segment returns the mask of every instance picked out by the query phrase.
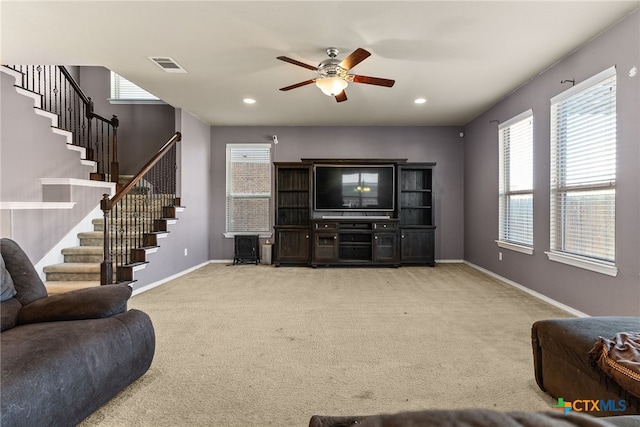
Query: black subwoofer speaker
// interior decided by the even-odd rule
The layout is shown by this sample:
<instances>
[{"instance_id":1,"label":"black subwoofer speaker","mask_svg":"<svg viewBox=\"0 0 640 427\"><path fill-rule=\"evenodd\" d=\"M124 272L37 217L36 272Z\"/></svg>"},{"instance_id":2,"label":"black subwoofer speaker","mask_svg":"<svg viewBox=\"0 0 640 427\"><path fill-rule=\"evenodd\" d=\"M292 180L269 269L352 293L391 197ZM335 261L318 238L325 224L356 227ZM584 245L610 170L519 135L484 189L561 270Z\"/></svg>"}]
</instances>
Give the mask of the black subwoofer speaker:
<instances>
[{"instance_id":1,"label":"black subwoofer speaker","mask_svg":"<svg viewBox=\"0 0 640 427\"><path fill-rule=\"evenodd\" d=\"M236 235L234 238L234 257L233 264L244 263L252 263L259 264L259 236L255 235Z\"/></svg>"}]
</instances>

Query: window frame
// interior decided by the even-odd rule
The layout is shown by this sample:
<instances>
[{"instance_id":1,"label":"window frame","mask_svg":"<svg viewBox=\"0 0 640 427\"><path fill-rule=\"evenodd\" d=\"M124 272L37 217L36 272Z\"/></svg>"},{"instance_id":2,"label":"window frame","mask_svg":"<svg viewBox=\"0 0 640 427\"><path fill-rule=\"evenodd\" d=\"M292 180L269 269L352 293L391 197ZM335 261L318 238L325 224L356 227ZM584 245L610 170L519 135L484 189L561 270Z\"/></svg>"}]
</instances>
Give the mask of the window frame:
<instances>
[{"instance_id":1,"label":"window frame","mask_svg":"<svg viewBox=\"0 0 640 427\"><path fill-rule=\"evenodd\" d=\"M617 160L617 82L616 67L613 66L605 70L561 93L551 99L550 117L551 121L550 135L550 249L546 254L550 260L615 277L618 271L616 264L616 235L616 204L617 170L613 172L613 178L603 178L599 181L593 179L593 174L577 182L567 184L567 166L559 166L560 162L566 164L566 146L561 145L566 137L560 140L557 135L561 133L566 134L566 127L556 128L557 105L577 95L585 94L592 89L611 79L611 85L615 90L609 92L613 95L606 97L605 101L613 104L614 115L613 124L609 123L607 129L611 131L605 139L609 144L613 134L613 164L615 169ZM613 209L613 221L612 246L613 254L611 260L605 259L594 254L590 255L574 253L565 248L566 237L565 210L567 196L579 192L590 192L595 195L603 191L613 191L612 201L605 204L609 209ZM589 178L593 182L585 182Z\"/></svg>"},{"instance_id":2,"label":"window frame","mask_svg":"<svg viewBox=\"0 0 640 427\"><path fill-rule=\"evenodd\" d=\"M110 97L108 100L110 104L166 104L164 101L113 71L110 71ZM139 95L137 96L124 97L120 89L123 85L129 88L126 92L128 92Z\"/></svg>"},{"instance_id":3,"label":"window frame","mask_svg":"<svg viewBox=\"0 0 640 427\"><path fill-rule=\"evenodd\" d=\"M502 123L498 126L499 154L499 174L498 207L499 211L498 224L498 238L495 242L499 247L530 255L534 253L533 214L534 193L533 160L533 125L534 117L532 108L525 111ZM528 119L530 122L528 130L529 134L526 142L530 151L528 159L522 159L528 163L528 166L531 171L530 188L516 190L512 189L510 184L512 175L510 166L513 159L506 153L512 153L510 147L506 148L505 133L511 130L514 126L519 125ZM529 225L531 230L531 243L508 238L506 230L507 224L511 222L508 199L512 196L521 196L524 195L531 195L531 220ZM520 142L517 139L513 142ZM509 142L512 142L510 137Z\"/></svg>"},{"instance_id":4,"label":"window frame","mask_svg":"<svg viewBox=\"0 0 640 427\"><path fill-rule=\"evenodd\" d=\"M272 186L273 174L272 161L273 151L270 143L226 143L226 149L225 172L225 232L222 234L227 238L232 238L237 235L259 235L260 238L271 238L272 236L270 229L272 225L272 217L273 185ZM233 150L257 150L268 150L268 156L269 174L268 178L269 186L269 193L260 193L248 194L244 196L240 195L235 196L231 195L231 170L230 165L232 158ZM268 211L267 230L241 231L229 231L229 225L230 221L229 216L229 197L241 199L246 198L267 198Z\"/></svg>"}]
</instances>

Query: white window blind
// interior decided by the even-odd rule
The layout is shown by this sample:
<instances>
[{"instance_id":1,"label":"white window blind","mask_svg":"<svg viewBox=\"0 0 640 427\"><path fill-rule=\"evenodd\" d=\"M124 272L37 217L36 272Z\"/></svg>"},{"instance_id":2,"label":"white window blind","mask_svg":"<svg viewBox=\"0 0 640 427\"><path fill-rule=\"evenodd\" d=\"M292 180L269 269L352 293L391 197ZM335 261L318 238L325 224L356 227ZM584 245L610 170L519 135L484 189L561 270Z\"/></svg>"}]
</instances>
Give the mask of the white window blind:
<instances>
[{"instance_id":1,"label":"white window blind","mask_svg":"<svg viewBox=\"0 0 640 427\"><path fill-rule=\"evenodd\" d=\"M533 242L533 110L529 110L499 125L499 241L532 247Z\"/></svg>"},{"instance_id":2,"label":"white window blind","mask_svg":"<svg viewBox=\"0 0 640 427\"><path fill-rule=\"evenodd\" d=\"M556 253L585 259L591 263L603 263L612 265L615 261L615 211L616 179L616 79L615 66L595 76L551 99L551 163L550 238L551 248L550 259Z\"/></svg>"},{"instance_id":3,"label":"white window blind","mask_svg":"<svg viewBox=\"0 0 640 427\"><path fill-rule=\"evenodd\" d=\"M226 232L231 234L246 233L270 233L271 167L271 144L227 144L226 206Z\"/></svg>"},{"instance_id":4,"label":"white window blind","mask_svg":"<svg viewBox=\"0 0 640 427\"><path fill-rule=\"evenodd\" d=\"M111 70L111 100L160 100L155 96L119 75Z\"/></svg>"}]
</instances>

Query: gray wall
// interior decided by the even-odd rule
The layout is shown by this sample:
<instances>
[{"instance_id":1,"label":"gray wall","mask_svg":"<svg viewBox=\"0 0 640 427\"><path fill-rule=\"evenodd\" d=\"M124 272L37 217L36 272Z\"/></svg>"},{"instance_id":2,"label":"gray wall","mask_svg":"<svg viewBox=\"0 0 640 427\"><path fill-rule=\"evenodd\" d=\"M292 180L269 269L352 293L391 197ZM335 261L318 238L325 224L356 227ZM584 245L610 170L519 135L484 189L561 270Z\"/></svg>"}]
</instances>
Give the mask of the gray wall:
<instances>
[{"instance_id":1,"label":"gray wall","mask_svg":"<svg viewBox=\"0 0 640 427\"><path fill-rule=\"evenodd\" d=\"M640 141L640 73L631 78L628 71L634 66L640 68L640 13L637 12L534 79L473 121L465 127L464 196L465 260L486 269L590 315L640 315L640 196ZM616 264L619 270L617 278L550 261L545 254L550 244L549 232L550 98L571 87L560 82L565 79L574 79L579 82L613 65L617 67L617 93L618 147L616 209ZM534 255L527 255L498 248L495 242L498 236L498 125L490 120L504 121L530 108L534 111ZM498 262L498 252L503 252L503 260Z\"/></svg>"},{"instance_id":2,"label":"gray wall","mask_svg":"<svg viewBox=\"0 0 640 427\"><path fill-rule=\"evenodd\" d=\"M460 136L461 128L452 127L325 127L212 127L211 174L212 183L210 256L213 260L233 259L233 240L222 237L225 230L225 160L227 143L261 143L272 142L272 135L278 135L279 144L272 146L272 157L275 162L298 161L302 158L405 158L412 162L436 162L435 176L436 200L436 260L462 260L463 253L463 140Z\"/></svg>"},{"instance_id":3,"label":"gray wall","mask_svg":"<svg viewBox=\"0 0 640 427\"><path fill-rule=\"evenodd\" d=\"M51 131L52 122L49 118L38 115L34 112L34 103L32 98L17 93L14 87L15 82L14 78L0 71L1 86L1 115L2 124L0 132L0 194L3 202L14 202L18 201L37 202L43 201L42 185L39 178L75 178L88 179L91 168L82 166L80 162L81 157L78 151L69 150L66 145L67 138Z\"/></svg>"},{"instance_id":4,"label":"gray wall","mask_svg":"<svg viewBox=\"0 0 640 427\"><path fill-rule=\"evenodd\" d=\"M175 113L176 130L180 131L183 136L182 141L178 143L178 171L181 189L177 190L185 210L178 213L178 222L169 226L169 235L159 241L160 249L148 257L150 262L145 269L135 272L135 289L163 280L209 260L209 213L211 186L209 162L210 154L210 126L202 122L190 114L178 109Z\"/></svg>"},{"instance_id":5,"label":"gray wall","mask_svg":"<svg viewBox=\"0 0 640 427\"><path fill-rule=\"evenodd\" d=\"M59 193L51 186L44 187L39 178L63 178L88 179L92 168L81 164L81 154L77 151L68 149L66 137L53 133L51 119L35 114L33 99L16 92L14 78L0 71L1 90L0 173L0 202L76 202L72 209L34 209L0 210L0 236L15 239L34 263L38 262L44 255L97 206L104 192L104 188L78 187L64 187L65 193ZM48 230L45 234L42 229Z\"/></svg>"},{"instance_id":6,"label":"gray wall","mask_svg":"<svg viewBox=\"0 0 640 427\"><path fill-rule=\"evenodd\" d=\"M108 119L115 115L120 119L118 131L118 150L120 165L120 174L134 175L175 132L175 108L165 104L112 104L107 100L110 96L110 71L103 67L80 67L79 74L79 83L86 95L92 98L94 105L94 112Z\"/></svg>"}]
</instances>

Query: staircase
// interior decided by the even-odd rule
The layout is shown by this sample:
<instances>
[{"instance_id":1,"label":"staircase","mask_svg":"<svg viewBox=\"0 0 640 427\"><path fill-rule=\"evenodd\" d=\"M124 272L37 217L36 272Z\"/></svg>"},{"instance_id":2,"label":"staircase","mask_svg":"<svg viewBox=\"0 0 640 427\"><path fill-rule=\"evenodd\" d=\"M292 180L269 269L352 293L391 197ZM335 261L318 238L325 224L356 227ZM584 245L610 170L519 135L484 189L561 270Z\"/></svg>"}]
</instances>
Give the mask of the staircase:
<instances>
[{"instance_id":1,"label":"staircase","mask_svg":"<svg viewBox=\"0 0 640 427\"><path fill-rule=\"evenodd\" d=\"M103 221L102 219L93 219L94 231L78 233L80 245L73 247L65 248L61 251L64 258L64 263L47 266L43 269L46 276L45 285L49 294L55 294L67 292L73 290L96 286L100 286L100 265L103 259L102 236L101 230Z\"/></svg>"},{"instance_id":2,"label":"staircase","mask_svg":"<svg viewBox=\"0 0 640 427\"><path fill-rule=\"evenodd\" d=\"M120 177L117 159L117 117L107 120L93 113L93 105L62 66L51 71L53 66L1 66L2 70L16 78L16 91L39 101L42 97L42 109L37 103L36 112L50 118L53 124L52 131L66 136L69 148L81 153L82 165L91 167L90 179L115 181L109 185L115 186L118 182L116 193L94 201L103 209L104 217L92 219L92 230L82 231L77 234L79 245L65 248L60 251L64 262L43 267L43 271L46 276L45 285L50 294L62 293L72 290L112 283L133 282L135 271L145 268L148 263L147 255L159 249L158 240L167 236L169 225L177 222L177 212L184 210L176 193L176 143L182 139L178 131L135 176ZM52 84L46 79L41 79L46 90L50 95L58 97L64 92L80 98L88 122L79 121L72 117L61 118L67 112L55 110L64 102L49 102L46 93L37 93L34 87L23 88L20 82L31 84L33 79L22 77L36 72L40 75L62 76L71 82ZM55 126L58 121L66 123L70 129L59 129ZM105 233L105 218L109 220L109 232ZM61 92L57 89L62 83L66 89ZM79 179L73 177L73 185L78 185ZM97 159L94 161L84 160L85 156ZM51 185L60 186L60 182L56 181Z\"/></svg>"},{"instance_id":3,"label":"staircase","mask_svg":"<svg viewBox=\"0 0 640 427\"><path fill-rule=\"evenodd\" d=\"M120 244L111 250L113 260L114 282L134 282L134 272L144 268L148 264L147 255L156 251L159 247L158 240L167 237L169 233L168 227L178 221L177 214L184 208L177 206L164 206L161 202L149 203L141 195L129 194L123 198L120 218L110 223L112 240L117 240ZM79 246L65 248L61 251L65 262L44 267L46 278L45 286L51 295L94 286L101 286L101 264L104 259L103 241L104 237L104 218L92 219L93 231L89 231L78 233ZM146 209L162 211L164 218L154 219L146 212L139 211L142 202ZM116 273L120 274L120 279Z\"/></svg>"}]
</instances>

